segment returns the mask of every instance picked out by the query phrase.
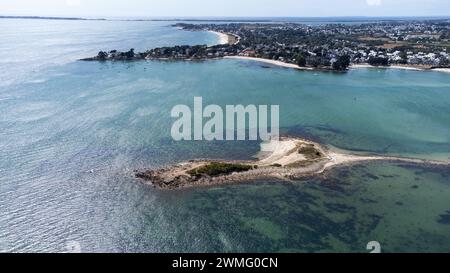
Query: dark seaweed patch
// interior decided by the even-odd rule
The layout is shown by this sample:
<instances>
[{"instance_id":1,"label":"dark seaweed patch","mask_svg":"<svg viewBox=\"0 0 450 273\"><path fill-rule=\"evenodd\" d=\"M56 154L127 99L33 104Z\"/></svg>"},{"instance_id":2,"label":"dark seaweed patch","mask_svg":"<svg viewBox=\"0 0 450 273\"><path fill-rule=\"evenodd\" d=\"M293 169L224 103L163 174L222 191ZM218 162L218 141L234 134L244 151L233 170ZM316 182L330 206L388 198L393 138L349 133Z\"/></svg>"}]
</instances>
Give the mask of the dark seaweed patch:
<instances>
[{"instance_id":1,"label":"dark seaweed patch","mask_svg":"<svg viewBox=\"0 0 450 273\"><path fill-rule=\"evenodd\" d=\"M397 175L380 175L381 177L386 178L395 178L400 176Z\"/></svg>"},{"instance_id":2,"label":"dark seaweed patch","mask_svg":"<svg viewBox=\"0 0 450 273\"><path fill-rule=\"evenodd\" d=\"M446 214L440 215L440 220L439 218L438 223L448 225L450 225L450 211L447 211Z\"/></svg>"},{"instance_id":3,"label":"dark seaweed patch","mask_svg":"<svg viewBox=\"0 0 450 273\"><path fill-rule=\"evenodd\" d=\"M329 210L335 212L347 213L348 212L356 211L356 209L355 207L351 207L343 204L331 203L324 203L325 207Z\"/></svg>"},{"instance_id":4,"label":"dark seaweed patch","mask_svg":"<svg viewBox=\"0 0 450 273\"><path fill-rule=\"evenodd\" d=\"M368 223L367 229L370 230L374 230L378 225L383 218L382 216L374 214L369 214L371 215L368 215L372 222L369 225Z\"/></svg>"},{"instance_id":5,"label":"dark seaweed patch","mask_svg":"<svg viewBox=\"0 0 450 273\"><path fill-rule=\"evenodd\" d=\"M438 173L443 177L445 178L450 176L450 168L447 166L434 165L426 164L404 163L397 163L397 167L398 166L405 169L412 170L413 170L415 175L418 176L422 176L428 174L434 174Z\"/></svg>"},{"instance_id":6,"label":"dark seaweed patch","mask_svg":"<svg viewBox=\"0 0 450 273\"><path fill-rule=\"evenodd\" d=\"M361 201L368 204L374 204L378 203L377 201L372 199L366 198L360 198L360 202Z\"/></svg>"},{"instance_id":7,"label":"dark seaweed patch","mask_svg":"<svg viewBox=\"0 0 450 273\"><path fill-rule=\"evenodd\" d=\"M363 177L373 180L379 180L379 177L375 175L369 173L365 173Z\"/></svg>"}]
</instances>

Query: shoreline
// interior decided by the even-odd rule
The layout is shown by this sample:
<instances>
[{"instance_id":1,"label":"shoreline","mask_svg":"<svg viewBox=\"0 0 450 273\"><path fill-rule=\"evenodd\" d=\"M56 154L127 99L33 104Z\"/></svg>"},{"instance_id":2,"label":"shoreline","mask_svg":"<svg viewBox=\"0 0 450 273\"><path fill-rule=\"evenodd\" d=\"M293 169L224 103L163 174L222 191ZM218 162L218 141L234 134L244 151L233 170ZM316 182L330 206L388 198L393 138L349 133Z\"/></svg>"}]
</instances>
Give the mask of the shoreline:
<instances>
[{"instance_id":1,"label":"shoreline","mask_svg":"<svg viewBox=\"0 0 450 273\"><path fill-rule=\"evenodd\" d=\"M291 181L298 178L319 175L336 167L370 161L388 161L418 164L425 164L449 166L449 162L442 161L374 155L357 155L347 151L336 150L308 140L290 137L272 141L261 144L261 152L269 154L256 160L245 161L225 160L193 160L154 170L135 171L135 177L141 179L144 183L160 189L172 190L195 187L221 185L239 183L254 180L260 178L273 178L287 181ZM200 170L210 170L214 169L212 173L201 173ZM232 167L231 171L223 171L225 167Z\"/></svg>"},{"instance_id":2,"label":"shoreline","mask_svg":"<svg viewBox=\"0 0 450 273\"><path fill-rule=\"evenodd\" d=\"M333 72L343 72L341 71L337 71L330 69L319 68L309 67L301 67L295 64L288 63L280 61L261 58L256 57L238 56L226 56L222 59L229 59L246 60L264 63L274 65L280 67L286 68L290 68L304 71ZM349 70L352 69L359 69L363 68L370 69L394 69L416 71L428 71L435 72L450 73L450 68L428 68L417 66L398 65L382 66L374 66L367 64L353 64L349 66Z\"/></svg>"},{"instance_id":3,"label":"shoreline","mask_svg":"<svg viewBox=\"0 0 450 273\"><path fill-rule=\"evenodd\" d=\"M414 66L401 66L397 65L385 66L374 66L367 64L353 64L349 66L347 70L335 70L331 68L327 67L301 67L295 64L274 60L255 57L240 56L228 55L228 56L197 58L198 59L186 58L153 57L150 58L146 57L136 57L129 59L125 59L121 57L117 59L105 59L101 60L96 57L87 58L79 59L79 61L138 61L142 60L173 61L197 61L220 60L232 59L258 62L267 64L272 65L283 68L294 69L301 71L329 72L338 73L344 73L354 69L393 69L414 71L431 72L450 73L450 68L426 68ZM226 34L220 33L221 35L225 35L221 39L225 44L225 38Z\"/></svg>"},{"instance_id":4,"label":"shoreline","mask_svg":"<svg viewBox=\"0 0 450 273\"><path fill-rule=\"evenodd\" d=\"M217 31L210 30L206 32L208 32L213 33L219 36L219 43L215 45L227 45L225 44L231 45L235 45L239 44L241 38L238 36L234 34L221 32ZM182 29L184 30L183 27Z\"/></svg>"},{"instance_id":5,"label":"shoreline","mask_svg":"<svg viewBox=\"0 0 450 273\"><path fill-rule=\"evenodd\" d=\"M281 61L267 59L254 57L238 56L226 56L222 58L225 59L231 59L246 60L253 61L270 64L273 65L286 68L291 68L299 70L305 70L312 71L316 70L316 69L309 67L301 67L295 64L286 63Z\"/></svg>"},{"instance_id":6,"label":"shoreline","mask_svg":"<svg viewBox=\"0 0 450 273\"><path fill-rule=\"evenodd\" d=\"M369 64L354 64L349 67L351 69L367 68L380 69L396 69L407 70L418 71L422 71L431 70L429 69L421 68L413 66L400 66L396 65L386 66L373 66Z\"/></svg>"},{"instance_id":7,"label":"shoreline","mask_svg":"<svg viewBox=\"0 0 450 273\"><path fill-rule=\"evenodd\" d=\"M373 66L369 64L354 64L350 65L349 69L358 69L362 68L375 69L396 69L400 70L421 71L428 71L435 72L450 73L450 68L435 68L419 66L409 65L400 65L380 66Z\"/></svg>"},{"instance_id":8,"label":"shoreline","mask_svg":"<svg viewBox=\"0 0 450 273\"><path fill-rule=\"evenodd\" d=\"M219 35L219 43L215 45L221 45L230 44L230 39L229 35L221 32L215 31L208 31L208 32L216 34L218 37Z\"/></svg>"},{"instance_id":9,"label":"shoreline","mask_svg":"<svg viewBox=\"0 0 450 273\"><path fill-rule=\"evenodd\" d=\"M430 71L432 71L446 73L450 73L450 68L435 68Z\"/></svg>"}]
</instances>

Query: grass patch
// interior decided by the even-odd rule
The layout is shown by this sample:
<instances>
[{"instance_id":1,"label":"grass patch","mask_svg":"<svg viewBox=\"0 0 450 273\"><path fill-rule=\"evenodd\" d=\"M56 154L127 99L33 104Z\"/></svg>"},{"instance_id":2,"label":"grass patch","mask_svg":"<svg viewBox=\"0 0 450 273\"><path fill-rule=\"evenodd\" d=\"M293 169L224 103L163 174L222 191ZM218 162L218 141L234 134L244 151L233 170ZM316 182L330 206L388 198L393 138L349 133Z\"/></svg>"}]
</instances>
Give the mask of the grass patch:
<instances>
[{"instance_id":1,"label":"grass patch","mask_svg":"<svg viewBox=\"0 0 450 273\"><path fill-rule=\"evenodd\" d=\"M323 158L324 155L313 145L311 144L307 144L309 145L304 145L300 148L298 152L303 155L304 155L306 159L310 160L314 160L318 159Z\"/></svg>"},{"instance_id":2,"label":"grass patch","mask_svg":"<svg viewBox=\"0 0 450 273\"><path fill-rule=\"evenodd\" d=\"M239 164L223 163L217 162L213 162L201 167L188 171L188 174L192 176L203 176L201 175L215 176L228 175L237 172L244 172L257 168L257 166Z\"/></svg>"}]
</instances>

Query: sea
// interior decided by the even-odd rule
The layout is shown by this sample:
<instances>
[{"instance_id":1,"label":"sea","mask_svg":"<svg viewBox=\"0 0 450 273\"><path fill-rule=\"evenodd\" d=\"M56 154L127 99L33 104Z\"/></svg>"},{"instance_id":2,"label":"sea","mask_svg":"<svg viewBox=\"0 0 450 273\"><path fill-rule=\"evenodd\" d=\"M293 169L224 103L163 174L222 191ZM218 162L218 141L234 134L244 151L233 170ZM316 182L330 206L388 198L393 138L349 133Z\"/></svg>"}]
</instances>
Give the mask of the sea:
<instances>
[{"instance_id":1,"label":"sea","mask_svg":"<svg viewBox=\"0 0 450 273\"><path fill-rule=\"evenodd\" d=\"M173 141L170 132L173 121L169 113L176 104L193 105L194 96L202 96L204 104L229 105L280 105L281 134L306 138L334 148L348 150L355 153L400 156L448 161L450 154L450 75L446 73L387 69L352 68L348 73L299 71L248 61L231 59L194 62L141 61L135 62L83 62L78 59L96 55L101 50L145 50L156 47L177 45L216 44L219 39L214 33L185 31L172 27L173 22L165 21L0 19L0 252L67 252L75 245L83 252L144 252L148 253L183 252L345 252L368 253L367 244L373 241L379 242L382 252L450 252L450 167L388 162L372 162L334 168L322 175L291 181L266 179L237 184L169 191L157 190L134 177L134 170L157 168L195 158L252 160L261 148L259 141Z\"/></svg>"}]
</instances>

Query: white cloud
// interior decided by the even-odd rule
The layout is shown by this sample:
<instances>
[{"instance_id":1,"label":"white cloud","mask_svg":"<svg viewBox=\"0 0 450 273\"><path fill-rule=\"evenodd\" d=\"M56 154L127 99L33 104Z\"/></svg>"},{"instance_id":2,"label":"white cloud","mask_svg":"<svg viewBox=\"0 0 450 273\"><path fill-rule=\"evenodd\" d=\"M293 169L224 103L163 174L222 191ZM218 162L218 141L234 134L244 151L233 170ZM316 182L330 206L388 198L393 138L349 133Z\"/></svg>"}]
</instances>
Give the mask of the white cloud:
<instances>
[{"instance_id":1,"label":"white cloud","mask_svg":"<svg viewBox=\"0 0 450 273\"><path fill-rule=\"evenodd\" d=\"M382 0L366 0L367 4L370 6L381 6L382 4Z\"/></svg>"}]
</instances>

